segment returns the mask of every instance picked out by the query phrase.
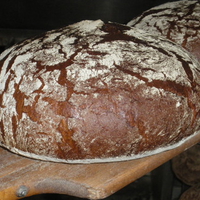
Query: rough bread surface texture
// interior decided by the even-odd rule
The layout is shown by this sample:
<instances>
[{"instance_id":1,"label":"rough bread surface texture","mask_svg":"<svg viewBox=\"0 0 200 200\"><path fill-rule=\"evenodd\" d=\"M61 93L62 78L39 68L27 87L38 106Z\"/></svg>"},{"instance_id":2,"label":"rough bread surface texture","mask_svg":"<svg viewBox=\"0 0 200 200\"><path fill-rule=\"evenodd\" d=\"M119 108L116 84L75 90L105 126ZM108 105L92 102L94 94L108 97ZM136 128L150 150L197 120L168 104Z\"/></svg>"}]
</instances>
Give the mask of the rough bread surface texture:
<instances>
[{"instance_id":1,"label":"rough bread surface texture","mask_svg":"<svg viewBox=\"0 0 200 200\"><path fill-rule=\"evenodd\" d=\"M199 96L200 75L198 63L192 59L186 51L170 41L151 36L143 31L123 25L112 23L106 23L98 21L84 21L56 30L50 31L41 36L28 40L16 45L2 53L0 59L0 145L16 153L38 159L71 163L84 163L118 161L138 158L160 152L172 148L198 132L200 123L199 114L200 105Z\"/></svg>"},{"instance_id":2,"label":"rough bread surface texture","mask_svg":"<svg viewBox=\"0 0 200 200\"><path fill-rule=\"evenodd\" d=\"M200 1L194 0L182 0L166 3L161 5L150 9L144 12L139 16L135 18L128 23L129 26L133 26L137 28L140 28L147 31L152 34L155 35L163 36L181 45L193 54L200 62Z\"/></svg>"}]
</instances>

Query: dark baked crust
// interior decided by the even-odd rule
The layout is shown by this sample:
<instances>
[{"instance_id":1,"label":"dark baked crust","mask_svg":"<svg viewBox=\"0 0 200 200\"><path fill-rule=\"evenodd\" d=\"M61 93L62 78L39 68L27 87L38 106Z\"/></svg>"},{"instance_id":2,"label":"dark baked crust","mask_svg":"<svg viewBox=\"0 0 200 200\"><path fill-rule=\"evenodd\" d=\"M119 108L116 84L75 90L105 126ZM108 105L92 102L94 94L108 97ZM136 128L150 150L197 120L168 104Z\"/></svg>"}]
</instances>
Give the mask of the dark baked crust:
<instances>
[{"instance_id":1,"label":"dark baked crust","mask_svg":"<svg viewBox=\"0 0 200 200\"><path fill-rule=\"evenodd\" d=\"M139 16L130 21L128 25L145 30L154 35L164 36L169 39L181 45L193 54L200 62L200 6L200 2L196 0L182 0L180 1L176 1L163 4L159 6L154 7L144 12Z\"/></svg>"},{"instance_id":2,"label":"dark baked crust","mask_svg":"<svg viewBox=\"0 0 200 200\"><path fill-rule=\"evenodd\" d=\"M25 41L5 51L0 57L1 61L0 80L0 121L1 125L0 134L1 145L15 152L35 158L67 162L100 162L132 159L148 155L170 148L199 130L199 87L200 83L198 65L185 50L170 41L151 36L142 31L122 25L113 23L106 23L98 21L84 21L61 29L48 32L42 36Z\"/></svg>"}]
</instances>

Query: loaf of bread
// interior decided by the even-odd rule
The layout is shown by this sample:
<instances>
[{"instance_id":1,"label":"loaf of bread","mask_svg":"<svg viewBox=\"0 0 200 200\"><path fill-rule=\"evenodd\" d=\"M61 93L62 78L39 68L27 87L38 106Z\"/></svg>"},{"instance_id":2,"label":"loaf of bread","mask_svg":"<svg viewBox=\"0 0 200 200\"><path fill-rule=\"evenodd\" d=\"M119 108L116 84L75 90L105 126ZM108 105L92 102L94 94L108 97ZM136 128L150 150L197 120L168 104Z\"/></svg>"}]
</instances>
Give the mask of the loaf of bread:
<instances>
[{"instance_id":1,"label":"loaf of bread","mask_svg":"<svg viewBox=\"0 0 200 200\"><path fill-rule=\"evenodd\" d=\"M150 9L144 12L139 16L130 21L128 25L145 30L154 35L164 36L165 37L181 45L194 55L200 62L200 2L197 0L180 0L182 1L177 1L166 3L156 7Z\"/></svg>"},{"instance_id":2,"label":"loaf of bread","mask_svg":"<svg viewBox=\"0 0 200 200\"><path fill-rule=\"evenodd\" d=\"M189 186L192 186L197 184L200 183L200 145L198 144L195 145L177 156L172 159L172 166L173 172L179 180Z\"/></svg>"},{"instance_id":3,"label":"loaf of bread","mask_svg":"<svg viewBox=\"0 0 200 200\"><path fill-rule=\"evenodd\" d=\"M87 20L56 30L50 31L38 37L27 40L8 49L0 55L0 145L16 153L33 158L58 162L77 163L89 163L118 161L134 159L154 154L174 148L199 132L200 126L200 75L198 62L184 49L171 41L165 39L152 36L145 32L128 26L114 23L105 23L100 20L93 21Z\"/></svg>"}]
</instances>

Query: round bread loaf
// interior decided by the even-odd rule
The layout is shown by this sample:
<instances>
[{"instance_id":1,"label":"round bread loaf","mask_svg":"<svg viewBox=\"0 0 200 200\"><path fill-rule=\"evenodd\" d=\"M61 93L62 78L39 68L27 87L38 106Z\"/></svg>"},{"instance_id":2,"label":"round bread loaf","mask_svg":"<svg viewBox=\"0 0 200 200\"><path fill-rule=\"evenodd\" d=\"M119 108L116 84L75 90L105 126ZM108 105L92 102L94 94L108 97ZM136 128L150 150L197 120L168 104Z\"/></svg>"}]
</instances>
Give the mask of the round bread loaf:
<instances>
[{"instance_id":1,"label":"round bread loaf","mask_svg":"<svg viewBox=\"0 0 200 200\"><path fill-rule=\"evenodd\" d=\"M83 163L106 162L135 159L167 150L176 147L193 135L198 133L200 126L199 110L200 106L200 75L198 63L182 48L170 41L151 36L143 31L123 25L112 23L106 23L98 21L84 21L56 30L50 31L39 37L27 40L10 48L1 54L0 83L0 136L1 146L19 154L44 160L73 163Z\"/></svg>"},{"instance_id":2,"label":"round bread loaf","mask_svg":"<svg viewBox=\"0 0 200 200\"><path fill-rule=\"evenodd\" d=\"M198 144L195 145L177 156L172 159L172 167L173 171L177 178L187 185L190 186L196 185L196 184L200 183L200 145Z\"/></svg>"},{"instance_id":3,"label":"round bread loaf","mask_svg":"<svg viewBox=\"0 0 200 200\"><path fill-rule=\"evenodd\" d=\"M136 18L135 18L128 23L128 25L145 30L154 35L164 36L169 39L181 45L193 54L200 62L200 2L196 0L180 0L182 1L169 2L156 7L150 9L146 11Z\"/></svg>"}]
</instances>

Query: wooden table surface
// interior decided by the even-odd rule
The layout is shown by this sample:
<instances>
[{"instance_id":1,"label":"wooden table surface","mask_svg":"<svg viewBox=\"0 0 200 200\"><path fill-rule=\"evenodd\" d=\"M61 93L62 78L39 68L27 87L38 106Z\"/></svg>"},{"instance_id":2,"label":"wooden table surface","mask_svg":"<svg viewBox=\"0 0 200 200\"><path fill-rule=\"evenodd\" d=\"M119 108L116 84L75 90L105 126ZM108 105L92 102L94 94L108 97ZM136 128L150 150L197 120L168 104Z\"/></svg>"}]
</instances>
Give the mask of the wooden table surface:
<instances>
[{"instance_id":1,"label":"wooden table surface","mask_svg":"<svg viewBox=\"0 0 200 200\"><path fill-rule=\"evenodd\" d=\"M27 158L13 154L2 148L0 148L0 200L14 200L33 195L45 193L54 193L65 194L90 199L101 199L107 197L139 178L161 165L182 152L200 141L200 134L199 133L177 148L155 155L140 159L128 161L96 164L66 164L40 161Z\"/></svg>"}]
</instances>

